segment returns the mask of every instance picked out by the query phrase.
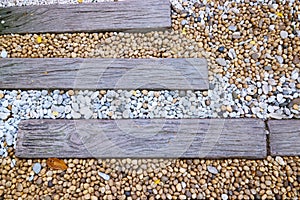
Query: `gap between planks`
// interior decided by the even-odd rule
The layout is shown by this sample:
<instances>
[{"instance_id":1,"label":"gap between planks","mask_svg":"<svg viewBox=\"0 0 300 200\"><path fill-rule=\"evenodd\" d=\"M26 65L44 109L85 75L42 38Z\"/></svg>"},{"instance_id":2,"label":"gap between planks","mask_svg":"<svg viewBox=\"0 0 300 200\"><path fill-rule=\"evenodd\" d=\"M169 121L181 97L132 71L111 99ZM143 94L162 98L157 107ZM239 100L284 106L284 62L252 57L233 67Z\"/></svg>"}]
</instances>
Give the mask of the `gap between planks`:
<instances>
[{"instance_id":1,"label":"gap between planks","mask_svg":"<svg viewBox=\"0 0 300 200\"><path fill-rule=\"evenodd\" d=\"M126 0L127 1L93 3L75 4L32 5L34 6L20 6L0 8L0 19L3 23L0 24L0 34L21 33L51 33L74 32L93 32L116 31L121 31L138 32L171 29L171 8L169 0Z\"/></svg>"},{"instance_id":2,"label":"gap between planks","mask_svg":"<svg viewBox=\"0 0 300 200\"><path fill-rule=\"evenodd\" d=\"M71 158L170 158L216 158L214 159L235 157L242 158L253 158L258 159L266 157L266 137L263 120L253 119L168 119L104 120L46 120L25 120L20 122L16 148L16 156L26 158L44 158L48 157Z\"/></svg>"},{"instance_id":3,"label":"gap between planks","mask_svg":"<svg viewBox=\"0 0 300 200\"><path fill-rule=\"evenodd\" d=\"M174 90L208 90L208 69L206 60L198 58L157 58L143 59L85 58L8 58L6 59L0 59L0 89L55 89L59 88L72 89L142 89L157 90L161 89Z\"/></svg>"}]
</instances>

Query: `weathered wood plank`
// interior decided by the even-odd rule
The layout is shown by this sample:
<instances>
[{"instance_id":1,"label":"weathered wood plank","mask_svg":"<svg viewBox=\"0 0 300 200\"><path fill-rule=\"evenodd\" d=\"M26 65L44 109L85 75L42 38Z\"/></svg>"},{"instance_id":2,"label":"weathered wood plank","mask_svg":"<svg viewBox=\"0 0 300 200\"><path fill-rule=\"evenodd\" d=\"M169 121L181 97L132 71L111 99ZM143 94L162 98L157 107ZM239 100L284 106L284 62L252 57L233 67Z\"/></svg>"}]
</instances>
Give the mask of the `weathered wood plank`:
<instances>
[{"instance_id":1,"label":"weathered wood plank","mask_svg":"<svg viewBox=\"0 0 300 200\"><path fill-rule=\"evenodd\" d=\"M266 138L263 121L254 119L151 119L145 119L127 120L28 120L22 121L19 125L19 129L16 148L16 153L17 157L34 158L50 157L75 158L87 158L91 157L102 158L124 158L128 157L141 158L225 158L232 157L255 158L264 158L266 155Z\"/></svg>"},{"instance_id":2,"label":"weathered wood plank","mask_svg":"<svg viewBox=\"0 0 300 200\"><path fill-rule=\"evenodd\" d=\"M139 88L148 89L163 89L202 90L208 90L208 71L206 59L196 59L192 58L186 59L105 59L98 58L90 59L76 58L78 59L66 58L10 58L8 59L0 59L0 88L5 89L54 89L58 88L89 89L135 89Z\"/></svg>"},{"instance_id":3,"label":"weathered wood plank","mask_svg":"<svg viewBox=\"0 0 300 200\"><path fill-rule=\"evenodd\" d=\"M294 119L296 120L269 120L268 123L269 128L270 132L270 147L271 155L276 156L276 155L285 156L299 156L300 154L300 120Z\"/></svg>"},{"instance_id":4,"label":"weathered wood plank","mask_svg":"<svg viewBox=\"0 0 300 200\"><path fill-rule=\"evenodd\" d=\"M127 1L109 2L71 5L69 4L41 5L0 8L0 21L5 22L0 24L0 34L17 33L43 33L80 32L118 31L141 31L164 30L171 27L170 10L170 5L169 0L125 0Z\"/></svg>"}]
</instances>

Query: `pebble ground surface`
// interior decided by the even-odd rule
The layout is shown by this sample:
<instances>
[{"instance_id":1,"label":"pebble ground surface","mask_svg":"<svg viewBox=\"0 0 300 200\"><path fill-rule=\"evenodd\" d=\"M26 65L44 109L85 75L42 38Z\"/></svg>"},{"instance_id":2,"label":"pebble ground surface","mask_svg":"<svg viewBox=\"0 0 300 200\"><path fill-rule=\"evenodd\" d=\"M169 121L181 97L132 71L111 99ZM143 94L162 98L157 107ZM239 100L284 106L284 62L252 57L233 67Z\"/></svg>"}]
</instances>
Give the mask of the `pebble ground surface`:
<instances>
[{"instance_id":1,"label":"pebble ground surface","mask_svg":"<svg viewBox=\"0 0 300 200\"><path fill-rule=\"evenodd\" d=\"M153 57L174 58L204 57L209 61L209 91L179 91L165 90L159 91L137 90L128 91L120 90L80 91L72 90L64 91L30 90L26 91L14 90L0 90L0 148L1 164L0 199L80 199L202 199L298 199L300 195L300 157L268 157L263 160L228 159L222 160L154 160L135 160L131 159L117 160L73 159L65 160L69 169L63 172L47 168L44 160L17 159L14 155L14 148L19 120L37 118L65 118L69 119L86 118L112 119L127 118L161 118L250 117L265 119L299 118L300 102L299 96L300 84L299 70L300 66L300 1L251 1L247 0L221 1L171 0L172 8L172 30L164 32L134 33L97 33L0 35L0 57L42 58L47 57L74 57L147 58ZM0 6L5 6L58 3L56 1L7 1L1 1ZM82 1L60 1L59 3L77 3Z\"/></svg>"}]
</instances>

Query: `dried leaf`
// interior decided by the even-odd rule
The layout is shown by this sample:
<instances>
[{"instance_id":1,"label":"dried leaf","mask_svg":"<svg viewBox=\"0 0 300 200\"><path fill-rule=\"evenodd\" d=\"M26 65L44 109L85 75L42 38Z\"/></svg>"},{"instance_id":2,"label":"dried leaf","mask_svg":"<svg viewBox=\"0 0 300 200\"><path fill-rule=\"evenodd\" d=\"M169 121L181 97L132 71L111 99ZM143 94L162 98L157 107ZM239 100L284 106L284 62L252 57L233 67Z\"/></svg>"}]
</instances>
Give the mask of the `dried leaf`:
<instances>
[{"instance_id":1,"label":"dried leaf","mask_svg":"<svg viewBox=\"0 0 300 200\"><path fill-rule=\"evenodd\" d=\"M68 168L64 161L60 159L56 158L48 158L46 162L47 166L52 169L57 170L66 170Z\"/></svg>"},{"instance_id":2,"label":"dried leaf","mask_svg":"<svg viewBox=\"0 0 300 200\"><path fill-rule=\"evenodd\" d=\"M158 179L154 181L155 184L159 184L160 183L160 179Z\"/></svg>"},{"instance_id":3,"label":"dried leaf","mask_svg":"<svg viewBox=\"0 0 300 200\"><path fill-rule=\"evenodd\" d=\"M83 0L77 0L79 4L80 3L83 3Z\"/></svg>"}]
</instances>

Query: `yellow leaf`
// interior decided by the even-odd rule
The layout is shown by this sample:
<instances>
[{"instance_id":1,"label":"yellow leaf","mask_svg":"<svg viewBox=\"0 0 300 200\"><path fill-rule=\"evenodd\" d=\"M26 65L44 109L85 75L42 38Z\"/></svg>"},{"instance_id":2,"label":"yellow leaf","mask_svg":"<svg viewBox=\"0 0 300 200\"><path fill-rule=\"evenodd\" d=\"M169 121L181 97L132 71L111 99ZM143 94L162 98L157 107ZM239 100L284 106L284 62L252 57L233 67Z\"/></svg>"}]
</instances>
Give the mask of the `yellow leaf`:
<instances>
[{"instance_id":1,"label":"yellow leaf","mask_svg":"<svg viewBox=\"0 0 300 200\"><path fill-rule=\"evenodd\" d=\"M137 93L134 89L134 91L132 91L132 93L135 97Z\"/></svg>"},{"instance_id":2,"label":"yellow leaf","mask_svg":"<svg viewBox=\"0 0 300 200\"><path fill-rule=\"evenodd\" d=\"M57 170L66 170L68 168L64 161L57 158L48 158L46 162L47 166L52 169Z\"/></svg>"},{"instance_id":3,"label":"yellow leaf","mask_svg":"<svg viewBox=\"0 0 300 200\"><path fill-rule=\"evenodd\" d=\"M42 41L42 37L38 36L36 40L36 41L39 45Z\"/></svg>"},{"instance_id":4,"label":"yellow leaf","mask_svg":"<svg viewBox=\"0 0 300 200\"><path fill-rule=\"evenodd\" d=\"M253 45L257 43L253 40L249 43Z\"/></svg>"},{"instance_id":5,"label":"yellow leaf","mask_svg":"<svg viewBox=\"0 0 300 200\"><path fill-rule=\"evenodd\" d=\"M80 3L83 3L83 0L77 0L79 4Z\"/></svg>"},{"instance_id":6,"label":"yellow leaf","mask_svg":"<svg viewBox=\"0 0 300 200\"><path fill-rule=\"evenodd\" d=\"M276 15L279 17L283 17L283 14L281 12L277 12Z\"/></svg>"},{"instance_id":7,"label":"yellow leaf","mask_svg":"<svg viewBox=\"0 0 300 200\"><path fill-rule=\"evenodd\" d=\"M53 111L52 113L54 116L58 116L59 113L57 111Z\"/></svg>"},{"instance_id":8,"label":"yellow leaf","mask_svg":"<svg viewBox=\"0 0 300 200\"><path fill-rule=\"evenodd\" d=\"M160 183L160 179L158 179L154 181L155 184L159 184Z\"/></svg>"},{"instance_id":9,"label":"yellow leaf","mask_svg":"<svg viewBox=\"0 0 300 200\"><path fill-rule=\"evenodd\" d=\"M182 34L185 35L186 35L186 29L184 27L182 30Z\"/></svg>"}]
</instances>

